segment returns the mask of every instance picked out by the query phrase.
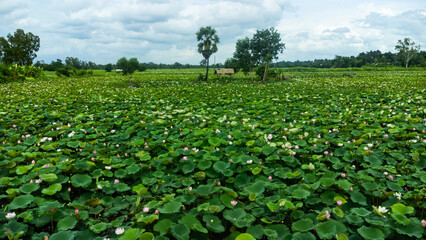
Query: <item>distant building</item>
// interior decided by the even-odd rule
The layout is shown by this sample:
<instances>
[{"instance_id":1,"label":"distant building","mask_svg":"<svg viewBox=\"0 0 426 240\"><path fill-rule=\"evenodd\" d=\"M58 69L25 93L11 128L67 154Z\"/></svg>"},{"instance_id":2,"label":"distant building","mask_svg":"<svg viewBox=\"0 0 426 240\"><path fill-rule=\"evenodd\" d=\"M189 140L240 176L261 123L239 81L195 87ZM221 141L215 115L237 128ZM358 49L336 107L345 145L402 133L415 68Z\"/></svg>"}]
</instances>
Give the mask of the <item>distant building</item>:
<instances>
[{"instance_id":1,"label":"distant building","mask_svg":"<svg viewBox=\"0 0 426 240\"><path fill-rule=\"evenodd\" d=\"M124 71L121 69L115 69L115 72L118 73L122 73Z\"/></svg>"}]
</instances>

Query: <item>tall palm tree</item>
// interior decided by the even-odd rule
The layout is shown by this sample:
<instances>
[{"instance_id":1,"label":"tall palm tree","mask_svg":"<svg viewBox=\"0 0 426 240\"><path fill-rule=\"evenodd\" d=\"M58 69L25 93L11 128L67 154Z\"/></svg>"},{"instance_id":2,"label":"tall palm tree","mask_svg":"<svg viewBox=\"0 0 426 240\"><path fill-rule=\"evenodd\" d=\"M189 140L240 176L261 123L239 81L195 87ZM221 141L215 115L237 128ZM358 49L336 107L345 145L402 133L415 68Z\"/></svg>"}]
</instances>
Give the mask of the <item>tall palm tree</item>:
<instances>
[{"instance_id":1,"label":"tall palm tree","mask_svg":"<svg viewBox=\"0 0 426 240\"><path fill-rule=\"evenodd\" d=\"M206 73L205 80L206 82L208 78L209 64L209 60L210 56L218 50L217 45L220 41L215 29L209 26L205 27L201 27L199 31L196 34L198 42L199 40L198 47L198 52L202 54L206 61L207 66L206 69Z\"/></svg>"}]
</instances>

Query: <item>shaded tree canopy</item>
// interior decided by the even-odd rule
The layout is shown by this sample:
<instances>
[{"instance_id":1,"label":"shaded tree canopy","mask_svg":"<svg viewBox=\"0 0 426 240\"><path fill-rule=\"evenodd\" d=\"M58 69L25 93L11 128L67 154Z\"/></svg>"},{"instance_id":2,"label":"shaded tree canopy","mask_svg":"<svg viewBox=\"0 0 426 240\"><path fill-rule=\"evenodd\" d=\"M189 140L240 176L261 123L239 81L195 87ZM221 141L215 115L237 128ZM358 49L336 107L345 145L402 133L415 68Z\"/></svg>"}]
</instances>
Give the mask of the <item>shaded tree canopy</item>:
<instances>
[{"instance_id":1,"label":"shaded tree canopy","mask_svg":"<svg viewBox=\"0 0 426 240\"><path fill-rule=\"evenodd\" d=\"M6 40L4 37L0 37L0 55L1 61L7 64L32 65L33 59L38 56L36 54L40 47L40 38L36 35L30 32L26 33L21 29L17 29L14 34L8 34Z\"/></svg>"}]
</instances>

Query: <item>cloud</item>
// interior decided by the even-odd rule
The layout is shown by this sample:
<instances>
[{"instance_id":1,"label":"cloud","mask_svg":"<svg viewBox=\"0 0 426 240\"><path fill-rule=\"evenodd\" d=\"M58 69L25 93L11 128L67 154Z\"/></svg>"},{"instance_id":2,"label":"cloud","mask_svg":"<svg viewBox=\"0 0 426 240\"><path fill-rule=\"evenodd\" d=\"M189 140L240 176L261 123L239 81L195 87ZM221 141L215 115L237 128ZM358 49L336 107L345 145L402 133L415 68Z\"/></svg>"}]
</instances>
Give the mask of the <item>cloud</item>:
<instances>
[{"instance_id":1,"label":"cloud","mask_svg":"<svg viewBox=\"0 0 426 240\"><path fill-rule=\"evenodd\" d=\"M198 64L202 57L196 50L197 43L195 34L201 26L211 26L216 29L221 41L218 47L219 51L215 54L216 62L223 62L232 55L237 40L247 36L251 37L257 30L274 27L281 33L281 37L287 48L279 60L302 60L327 57L331 59L335 55L349 55L371 50L392 50L397 40L407 36L424 45L421 41L426 38L424 31L419 30L425 27L425 8L415 0L404 2L379 0L373 4L367 0L352 2L333 0L322 2L311 0L302 1L288 0L183 0L179 1L167 0L126 0L116 1L94 0L49 0L43 1L25 0L3 1L0 5L0 21L9 23L0 25L0 37L12 33L20 27L41 37L41 47L37 55L48 62L69 56L101 63L115 62L121 57L136 57L141 61L154 61L166 63L180 62Z\"/></svg>"}]
</instances>

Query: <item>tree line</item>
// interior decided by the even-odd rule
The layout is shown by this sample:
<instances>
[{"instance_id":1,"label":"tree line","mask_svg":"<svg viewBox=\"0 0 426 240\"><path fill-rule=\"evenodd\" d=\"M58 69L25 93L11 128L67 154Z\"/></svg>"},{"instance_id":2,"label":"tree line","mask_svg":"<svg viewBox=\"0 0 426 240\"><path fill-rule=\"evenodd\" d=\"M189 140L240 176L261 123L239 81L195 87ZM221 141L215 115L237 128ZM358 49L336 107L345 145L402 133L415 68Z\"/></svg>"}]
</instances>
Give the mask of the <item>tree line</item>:
<instances>
[{"instance_id":1,"label":"tree line","mask_svg":"<svg viewBox=\"0 0 426 240\"><path fill-rule=\"evenodd\" d=\"M361 67L367 66L368 67L406 67L406 63L404 63L404 59L398 53L394 53L388 52L383 53L379 50L374 51L364 52L358 54L357 56L352 56L348 57L342 56L336 56L332 59L319 59L304 61L281 61L274 64L275 67L285 68L300 67L325 68L338 68ZM426 67L426 51L421 51L413 57L409 62L409 66L416 67Z\"/></svg>"},{"instance_id":2,"label":"tree line","mask_svg":"<svg viewBox=\"0 0 426 240\"><path fill-rule=\"evenodd\" d=\"M36 53L40 47L40 38L31 32L26 33L21 29L17 29L14 34L9 34L5 37L0 37L0 75L18 75L15 71L25 74L29 70L23 70L18 67L11 67L11 65L22 66L35 66L31 71L41 72L40 68L49 71L56 71L58 75L69 75L73 73L77 75L84 75L95 69L104 69L109 72L116 68L123 69L123 74L130 74L137 70L142 71L149 69L176 69L206 67L206 75L201 78L207 81L210 64L210 57L218 51L219 37L215 29L210 26L199 28L196 34L198 52L204 57L199 65L182 64L177 62L173 64L140 63L136 58L127 59L124 57L118 60L116 64L111 63L104 65L95 63L91 61L86 62L74 57L67 57L63 62L60 58L50 63L38 61L33 65L33 60L37 57ZM409 37L398 41L395 47L396 53L388 52L383 53L379 50L359 53L356 57L337 56L333 59L318 59L311 61L282 61L274 63L274 67L303 67L326 68L341 68L371 66L376 67L403 66L407 68L411 66L426 67L426 51L420 51L420 46L415 44ZM250 74L253 80L252 74L256 67L258 76L263 71L263 81L267 78L268 69L273 60L278 60L278 54L282 53L285 48L285 44L281 42L280 34L273 28L256 31L251 38L247 37L237 40L234 53L231 58L227 59L224 64L215 64L214 68L227 67L232 68L236 71L242 70L245 74ZM31 72L31 76L36 75Z\"/></svg>"}]
</instances>

